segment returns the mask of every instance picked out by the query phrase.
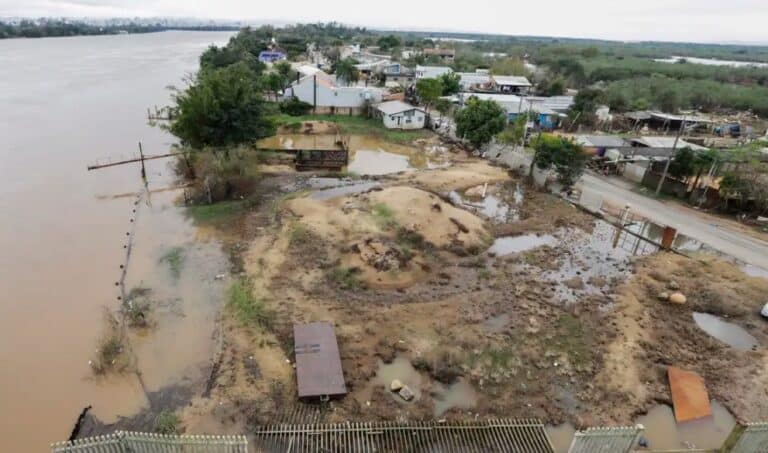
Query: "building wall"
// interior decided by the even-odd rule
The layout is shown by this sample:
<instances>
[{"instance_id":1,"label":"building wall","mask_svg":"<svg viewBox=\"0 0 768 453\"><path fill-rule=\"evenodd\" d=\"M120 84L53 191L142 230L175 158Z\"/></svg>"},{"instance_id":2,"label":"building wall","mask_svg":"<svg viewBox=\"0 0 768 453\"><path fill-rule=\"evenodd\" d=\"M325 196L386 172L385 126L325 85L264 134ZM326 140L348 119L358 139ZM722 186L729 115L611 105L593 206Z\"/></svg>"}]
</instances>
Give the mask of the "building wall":
<instances>
[{"instance_id":1,"label":"building wall","mask_svg":"<svg viewBox=\"0 0 768 453\"><path fill-rule=\"evenodd\" d=\"M628 163L625 167L623 175L626 179L639 184L643 182L647 168L633 163Z\"/></svg>"},{"instance_id":2,"label":"building wall","mask_svg":"<svg viewBox=\"0 0 768 453\"><path fill-rule=\"evenodd\" d=\"M382 90L372 87L330 87L325 83L318 80L316 93L317 101L317 107L354 108L361 108L367 100L374 104L382 101ZM313 77L307 77L298 84L293 86L286 94L288 97L292 95L297 97L302 101L314 105L315 98L314 81Z\"/></svg>"},{"instance_id":3,"label":"building wall","mask_svg":"<svg viewBox=\"0 0 768 453\"><path fill-rule=\"evenodd\" d=\"M383 115L383 122L385 127L392 129L419 129L424 128L425 122L425 113L418 110L412 110L407 112L403 112L393 115ZM398 125L398 118L400 122ZM410 124L408 121L410 119Z\"/></svg>"}]
</instances>

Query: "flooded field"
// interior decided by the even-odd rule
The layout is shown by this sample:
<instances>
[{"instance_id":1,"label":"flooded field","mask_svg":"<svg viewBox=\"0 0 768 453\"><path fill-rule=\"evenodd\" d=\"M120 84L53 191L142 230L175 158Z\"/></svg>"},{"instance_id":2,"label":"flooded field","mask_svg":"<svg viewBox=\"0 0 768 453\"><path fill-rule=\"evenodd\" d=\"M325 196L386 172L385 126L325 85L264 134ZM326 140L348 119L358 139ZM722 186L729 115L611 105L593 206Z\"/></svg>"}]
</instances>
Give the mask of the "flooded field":
<instances>
[{"instance_id":1,"label":"flooded field","mask_svg":"<svg viewBox=\"0 0 768 453\"><path fill-rule=\"evenodd\" d=\"M109 423L121 415L130 416L147 405L145 390L134 376L94 378L90 365L104 328L104 309L118 307L116 282L120 275L126 234L130 229L136 195L143 191L138 167L130 166L88 173L85 168L89 162L105 156L133 155L140 139L146 152L165 152L171 140L163 131L145 125L146 108L166 102L168 85L196 67L198 54L211 43L227 41L229 33L168 33L140 35L0 41L4 64L0 95L0 132L5 144L0 149L0 209L8 214L0 224L0 277L5 296L0 302L0 424L3 451L44 451L50 442L67 439L82 408L92 404L94 415ZM215 300L220 300L220 284L213 280L226 262L216 241L200 242L196 228L172 205L178 191L152 195L152 206L142 205L137 220L135 247L127 276L128 287L150 287L158 327L137 335L132 342L148 391L185 379L198 379L209 362L215 324ZM175 182L164 160L148 163L149 190L164 189ZM160 258L175 247L182 247L185 258L178 280Z\"/></svg>"}]
</instances>

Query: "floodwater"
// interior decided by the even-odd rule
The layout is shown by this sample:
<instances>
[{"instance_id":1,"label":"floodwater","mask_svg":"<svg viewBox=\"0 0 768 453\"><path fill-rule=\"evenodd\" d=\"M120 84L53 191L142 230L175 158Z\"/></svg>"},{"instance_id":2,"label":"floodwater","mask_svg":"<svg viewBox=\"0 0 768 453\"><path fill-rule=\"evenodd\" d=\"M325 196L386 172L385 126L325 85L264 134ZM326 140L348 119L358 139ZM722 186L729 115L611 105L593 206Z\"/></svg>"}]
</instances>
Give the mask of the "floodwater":
<instances>
[{"instance_id":1,"label":"floodwater","mask_svg":"<svg viewBox=\"0 0 768 453\"><path fill-rule=\"evenodd\" d=\"M554 245L558 242L556 237L551 235L543 235L530 234L518 236L497 238L487 252L500 256L505 256L514 253L518 253L530 250L547 245Z\"/></svg>"},{"instance_id":2,"label":"floodwater","mask_svg":"<svg viewBox=\"0 0 768 453\"><path fill-rule=\"evenodd\" d=\"M764 269L760 267L749 264L742 265L742 270L748 275L754 277L768 278L768 270Z\"/></svg>"},{"instance_id":3,"label":"floodwater","mask_svg":"<svg viewBox=\"0 0 768 453\"><path fill-rule=\"evenodd\" d=\"M684 59L688 63L712 66L746 67L753 67L764 68L768 67L768 63L748 61L744 61L724 60L712 58L702 58L678 56L671 56L673 57L662 59L653 59L657 62L668 63L677 63Z\"/></svg>"},{"instance_id":4,"label":"floodwater","mask_svg":"<svg viewBox=\"0 0 768 453\"><path fill-rule=\"evenodd\" d=\"M181 84L183 76L196 68L198 55L211 43L223 44L232 33L170 32L142 35L0 40L0 210L6 214L0 224L0 282L4 296L0 301L0 437L3 451L44 451L51 442L67 439L80 410L91 404L95 415L110 422L120 415L130 416L147 403L136 377L94 379L88 361L93 359L104 324L104 307L117 308L117 282L133 208L138 208L135 245L126 280L127 288L146 285L156 309L154 313L157 326L131 341L148 390L155 390L175 380L200 378L212 352L216 309L221 289L214 276L226 270L226 261L217 243L197 241L197 230L173 204L174 191L151 195L151 204L133 205L142 188L137 165L86 172L87 163L107 156L134 155L140 140L147 155L165 152L173 139L160 130L146 126L146 108L168 102L167 84ZM174 185L166 160L148 161L149 190ZM185 258L178 280L159 259L173 247L181 247Z\"/></svg>"},{"instance_id":5,"label":"floodwater","mask_svg":"<svg viewBox=\"0 0 768 453\"><path fill-rule=\"evenodd\" d=\"M694 312L693 317L697 325L711 336L732 347L739 350L754 350L758 345L757 339L740 326L736 324L728 322L717 316L705 313Z\"/></svg>"},{"instance_id":6,"label":"floodwater","mask_svg":"<svg viewBox=\"0 0 768 453\"><path fill-rule=\"evenodd\" d=\"M441 162L429 160L429 156L434 154L412 146L393 144L373 136L351 135L349 139L350 156L347 171L362 175L381 175L390 174L417 169L432 168L439 166ZM258 146L265 149L292 150L307 148L326 149L336 149L337 134L280 134L259 140Z\"/></svg>"},{"instance_id":7,"label":"floodwater","mask_svg":"<svg viewBox=\"0 0 768 453\"><path fill-rule=\"evenodd\" d=\"M654 451L681 451L693 449L719 450L733 429L736 422L734 418L722 404L712 400L711 404L713 416L685 423L677 423L671 407L664 405L655 406L647 414L640 417L636 420L636 424L642 424L645 428L642 437L649 441L649 448ZM547 432L554 447L555 453L567 453L577 429L568 423L560 425L547 427Z\"/></svg>"},{"instance_id":8,"label":"floodwater","mask_svg":"<svg viewBox=\"0 0 768 453\"><path fill-rule=\"evenodd\" d=\"M650 410L647 415L638 418L637 422L645 427L644 437L649 440L649 447L654 450L689 449L693 448L704 449L719 449L728 437L735 425L735 420L725 407L716 401L712 401L711 406L713 415L709 417L684 423L677 423L671 407L664 405L657 406Z\"/></svg>"}]
</instances>

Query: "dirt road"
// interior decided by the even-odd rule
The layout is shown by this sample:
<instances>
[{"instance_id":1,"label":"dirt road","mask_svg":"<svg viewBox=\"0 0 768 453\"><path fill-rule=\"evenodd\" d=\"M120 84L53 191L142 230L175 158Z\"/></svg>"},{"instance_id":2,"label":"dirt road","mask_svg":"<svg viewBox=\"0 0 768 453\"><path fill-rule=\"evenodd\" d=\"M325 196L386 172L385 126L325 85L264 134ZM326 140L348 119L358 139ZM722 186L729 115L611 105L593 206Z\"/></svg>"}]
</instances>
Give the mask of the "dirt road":
<instances>
[{"instance_id":1,"label":"dirt road","mask_svg":"<svg viewBox=\"0 0 768 453\"><path fill-rule=\"evenodd\" d=\"M595 192L601 194L604 201L618 205L624 205L628 203L632 206L633 211L657 223L676 228L679 232L704 243L714 249L750 264L763 268L768 270L768 243L752 237L729 226L728 222L710 215L672 204L668 204L631 191L626 185L594 176L590 174L585 174L579 183L585 191Z\"/></svg>"}]
</instances>

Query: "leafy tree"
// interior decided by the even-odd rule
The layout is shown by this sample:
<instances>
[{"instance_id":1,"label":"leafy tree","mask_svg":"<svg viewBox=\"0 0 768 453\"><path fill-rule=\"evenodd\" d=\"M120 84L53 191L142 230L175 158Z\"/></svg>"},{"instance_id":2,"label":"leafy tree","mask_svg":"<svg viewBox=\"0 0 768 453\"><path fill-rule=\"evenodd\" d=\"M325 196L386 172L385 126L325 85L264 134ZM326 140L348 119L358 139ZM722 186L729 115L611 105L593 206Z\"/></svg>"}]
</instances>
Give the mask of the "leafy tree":
<instances>
[{"instance_id":1,"label":"leafy tree","mask_svg":"<svg viewBox=\"0 0 768 453\"><path fill-rule=\"evenodd\" d=\"M439 79L430 79L424 78L418 80L416 84L416 90L419 97L428 110L435 103L442 94L443 88Z\"/></svg>"},{"instance_id":2,"label":"leafy tree","mask_svg":"<svg viewBox=\"0 0 768 453\"><path fill-rule=\"evenodd\" d=\"M531 76L525 65L524 61L519 58L507 58L494 62L491 66L491 74L500 75L523 76L527 77Z\"/></svg>"},{"instance_id":3,"label":"leafy tree","mask_svg":"<svg viewBox=\"0 0 768 453\"><path fill-rule=\"evenodd\" d=\"M455 116L457 135L466 139L476 148L480 148L488 143L506 127L506 117L505 112L496 102L489 100L482 100L472 97L468 101L463 109L458 112Z\"/></svg>"},{"instance_id":4,"label":"leafy tree","mask_svg":"<svg viewBox=\"0 0 768 453\"><path fill-rule=\"evenodd\" d=\"M550 69L554 72L560 74L571 82L571 86L582 86L587 80L585 67L577 60L570 57L564 57L556 60L550 64Z\"/></svg>"},{"instance_id":5,"label":"leafy tree","mask_svg":"<svg viewBox=\"0 0 768 453\"><path fill-rule=\"evenodd\" d=\"M283 89L289 85L294 77L295 73L290 63L286 61L280 61L274 64L273 68L280 76L283 81Z\"/></svg>"},{"instance_id":6,"label":"leafy tree","mask_svg":"<svg viewBox=\"0 0 768 453\"><path fill-rule=\"evenodd\" d=\"M562 77L556 76L557 77L542 80L538 85L538 91L540 95L547 96L559 96L565 94L566 90L566 86L565 82Z\"/></svg>"},{"instance_id":7,"label":"leafy tree","mask_svg":"<svg viewBox=\"0 0 768 453\"><path fill-rule=\"evenodd\" d=\"M695 172L695 161L696 157L694 151L689 147L685 147L677 150L674 158L670 164L669 170L669 174L674 177L680 179L685 179L694 174Z\"/></svg>"},{"instance_id":8,"label":"leafy tree","mask_svg":"<svg viewBox=\"0 0 768 453\"><path fill-rule=\"evenodd\" d=\"M275 127L268 115L267 107L258 85L253 82L254 74L247 64L241 62L226 67L202 73L183 90L177 90L173 95L173 119L168 126L169 131L180 139L182 144L197 149L208 146L222 147L251 142L274 133Z\"/></svg>"},{"instance_id":9,"label":"leafy tree","mask_svg":"<svg viewBox=\"0 0 768 453\"><path fill-rule=\"evenodd\" d=\"M564 187L569 188L576 182L583 172L588 158L582 147L569 139L546 134L542 134L536 141L534 148L535 152L530 169L530 176L532 176L534 165L541 170L554 169L557 174L558 180Z\"/></svg>"},{"instance_id":10,"label":"leafy tree","mask_svg":"<svg viewBox=\"0 0 768 453\"><path fill-rule=\"evenodd\" d=\"M451 101L447 99L437 99L434 104L436 109L443 116L447 115L450 111L452 109L453 105Z\"/></svg>"},{"instance_id":11,"label":"leafy tree","mask_svg":"<svg viewBox=\"0 0 768 453\"><path fill-rule=\"evenodd\" d=\"M527 115L518 115L514 122L508 125L497 137L497 142L498 142L504 145L523 145L526 134L528 119Z\"/></svg>"},{"instance_id":12,"label":"leafy tree","mask_svg":"<svg viewBox=\"0 0 768 453\"><path fill-rule=\"evenodd\" d=\"M673 113L677 112L679 108L681 103L680 98L677 92L672 89L668 88L662 90L658 93L657 98L658 107L663 111Z\"/></svg>"},{"instance_id":13,"label":"leafy tree","mask_svg":"<svg viewBox=\"0 0 768 453\"><path fill-rule=\"evenodd\" d=\"M384 51L390 50L390 49L401 46L402 42L398 36L393 35L381 36L377 41L378 46Z\"/></svg>"},{"instance_id":14,"label":"leafy tree","mask_svg":"<svg viewBox=\"0 0 768 453\"><path fill-rule=\"evenodd\" d=\"M585 58L591 59L597 57L600 53L597 47L593 46L592 46L585 48L581 51L581 55Z\"/></svg>"},{"instance_id":15,"label":"leafy tree","mask_svg":"<svg viewBox=\"0 0 768 453\"><path fill-rule=\"evenodd\" d=\"M596 123L597 120L595 112L602 102L604 94L601 90L590 88L581 89L574 99L574 103L571 107L569 114L571 121L578 122L588 125L592 125Z\"/></svg>"},{"instance_id":16,"label":"leafy tree","mask_svg":"<svg viewBox=\"0 0 768 453\"><path fill-rule=\"evenodd\" d=\"M696 170L696 175L693 183L693 187L688 196L690 198L695 193L698 188L700 179L702 175L705 171L709 171L713 164L718 163L720 156L718 151L713 149L708 149L707 151L696 154L694 160L694 167Z\"/></svg>"},{"instance_id":17,"label":"leafy tree","mask_svg":"<svg viewBox=\"0 0 768 453\"><path fill-rule=\"evenodd\" d=\"M355 65L357 64L356 61L350 58L345 59L340 61L335 65L334 71L336 75L338 80L341 80L348 84L358 82L360 75L359 71Z\"/></svg>"},{"instance_id":18,"label":"leafy tree","mask_svg":"<svg viewBox=\"0 0 768 453\"><path fill-rule=\"evenodd\" d=\"M461 89L460 83L461 77L459 74L453 73L452 72L443 74L438 78L442 86L442 96L448 96L459 93Z\"/></svg>"}]
</instances>

